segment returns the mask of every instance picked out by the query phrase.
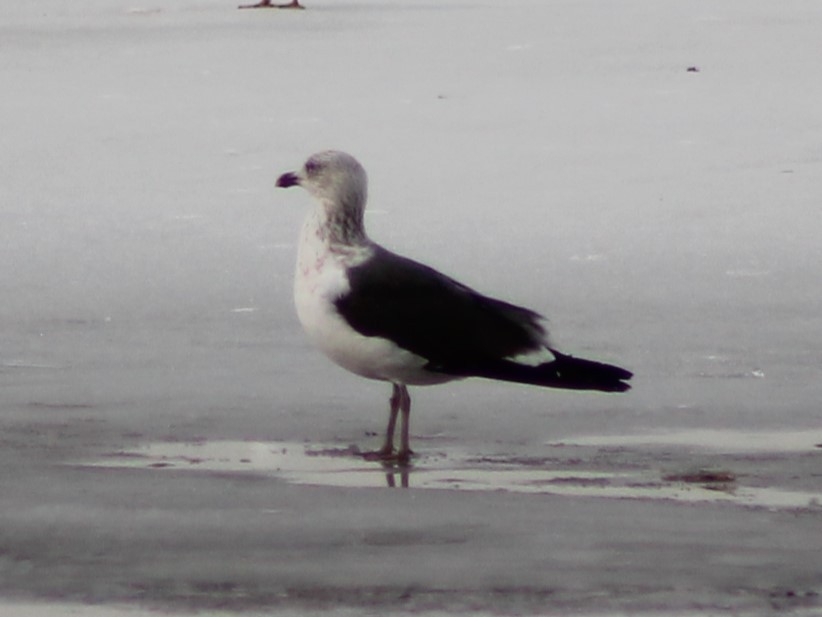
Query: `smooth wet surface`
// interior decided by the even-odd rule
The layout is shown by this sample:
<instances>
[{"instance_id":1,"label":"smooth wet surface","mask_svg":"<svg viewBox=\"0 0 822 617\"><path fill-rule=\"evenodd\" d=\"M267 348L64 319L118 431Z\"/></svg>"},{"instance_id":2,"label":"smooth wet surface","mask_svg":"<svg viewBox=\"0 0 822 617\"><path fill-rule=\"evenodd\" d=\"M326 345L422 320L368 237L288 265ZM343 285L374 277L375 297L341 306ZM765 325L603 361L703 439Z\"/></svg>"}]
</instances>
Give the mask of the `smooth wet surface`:
<instances>
[{"instance_id":1,"label":"smooth wet surface","mask_svg":"<svg viewBox=\"0 0 822 617\"><path fill-rule=\"evenodd\" d=\"M0 141L0 615L164 613L281 616L489 615L815 617L822 611L822 451L822 285L819 227L822 80L817 77L822 6L817 0L771 3L729 0L603 2L311 0L304 11L237 11L237 0L142 0L126 5L108 0L2 2ZM366 221L372 238L486 293L544 312L561 349L633 369L635 389L623 396L557 392L473 380L411 392L414 462L408 470L365 461L357 453L379 446L391 388L348 375L309 348L292 309L295 240L309 199L273 189L274 179L316 150L332 147L352 152L369 168L372 204Z\"/></svg>"},{"instance_id":2,"label":"smooth wet surface","mask_svg":"<svg viewBox=\"0 0 822 617\"><path fill-rule=\"evenodd\" d=\"M3 547L4 585L16 597L206 612L225 610L259 614L477 614L701 615L700 607L735 615L802 614L819 606L820 530L818 433L808 432L808 440L785 439L785 449L745 447L758 436L727 430L723 448L690 443L687 431L667 435L676 446L628 437L580 436L545 445L466 444L441 437L416 436L418 455L407 470L363 460L357 447L337 442L312 443L219 439L146 441L112 449L87 418L72 435L65 427L28 432L25 448L13 426L6 443L17 452L15 474L4 478ZM37 454L59 435L79 447L86 438L101 442L47 459Z\"/></svg>"},{"instance_id":3,"label":"smooth wet surface","mask_svg":"<svg viewBox=\"0 0 822 617\"><path fill-rule=\"evenodd\" d=\"M789 468L797 458L812 457L822 466L822 430L790 433L744 433L729 431L684 431L662 435L598 436L582 437L548 445L541 457L507 454L478 455L461 450L458 444L442 444L438 450L422 449L409 465L365 460L359 448L280 442L229 441L167 442L145 444L135 449L108 453L87 464L100 467L207 472L243 472L278 476L293 484L350 488L389 487L467 491L492 491L626 499L729 503L740 506L822 512L822 482L816 488L790 488L788 478L757 473L757 459L765 457L771 465L780 463Z\"/></svg>"}]
</instances>

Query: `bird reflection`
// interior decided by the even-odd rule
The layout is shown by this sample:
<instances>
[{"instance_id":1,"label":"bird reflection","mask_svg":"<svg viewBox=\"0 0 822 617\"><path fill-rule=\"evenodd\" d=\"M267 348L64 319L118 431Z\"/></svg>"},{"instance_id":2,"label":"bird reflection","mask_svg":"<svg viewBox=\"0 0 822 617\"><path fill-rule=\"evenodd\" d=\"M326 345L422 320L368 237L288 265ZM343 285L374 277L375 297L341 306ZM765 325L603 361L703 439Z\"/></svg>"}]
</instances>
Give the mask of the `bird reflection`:
<instances>
[{"instance_id":1,"label":"bird reflection","mask_svg":"<svg viewBox=\"0 0 822 617\"><path fill-rule=\"evenodd\" d=\"M354 447L357 454L365 461L370 462L379 463L385 472L386 483L389 488L409 488L409 477L413 467L411 461L406 458L397 456L394 452L387 453L383 450L362 452Z\"/></svg>"},{"instance_id":2,"label":"bird reflection","mask_svg":"<svg viewBox=\"0 0 822 617\"><path fill-rule=\"evenodd\" d=\"M380 462L385 472L386 483L389 488L409 488L409 479L412 469L412 465L406 462L390 461L384 460ZM399 479L399 484L396 483Z\"/></svg>"}]
</instances>

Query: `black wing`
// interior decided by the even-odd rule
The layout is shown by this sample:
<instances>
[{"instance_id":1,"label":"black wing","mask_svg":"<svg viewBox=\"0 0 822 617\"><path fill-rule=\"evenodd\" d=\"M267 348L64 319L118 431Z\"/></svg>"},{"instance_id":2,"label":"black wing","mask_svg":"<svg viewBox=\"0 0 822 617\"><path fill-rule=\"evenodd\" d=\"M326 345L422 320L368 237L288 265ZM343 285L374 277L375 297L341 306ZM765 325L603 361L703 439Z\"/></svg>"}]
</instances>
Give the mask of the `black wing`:
<instances>
[{"instance_id":1,"label":"black wing","mask_svg":"<svg viewBox=\"0 0 822 617\"><path fill-rule=\"evenodd\" d=\"M336 300L336 308L351 326L362 335L384 337L395 342L401 347L427 359L431 370L450 372L470 371L472 366L482 366L489 362L544 347L546 333L540 322L543 318L533 311L484 296L427 266L375 246L375 254L364 263L349 270L350 291Z\"/></svg>"}]
</instances>

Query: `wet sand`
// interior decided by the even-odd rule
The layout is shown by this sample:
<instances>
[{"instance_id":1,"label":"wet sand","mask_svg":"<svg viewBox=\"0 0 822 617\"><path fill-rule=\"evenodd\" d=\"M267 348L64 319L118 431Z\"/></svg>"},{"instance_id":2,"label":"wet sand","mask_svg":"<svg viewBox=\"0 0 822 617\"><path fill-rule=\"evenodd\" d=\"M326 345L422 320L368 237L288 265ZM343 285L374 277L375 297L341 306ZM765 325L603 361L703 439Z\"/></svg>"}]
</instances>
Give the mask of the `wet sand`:
<instances>
[{"instance_id":1,"label":"wet sand","mask_svg":"<svg viewBox=\"0 0 822 617\"><path fill-rule=\"evenodd\" d=\"M822 491L812 471L822 458L822 431L746 433L727 431L683 431L664 434L583 437L546 445L536 453L469 452L458 443L434 439L426 441L411 463L375 462L358 445L308 444L292 442L214 441L147 443L133 449L105 453L97 460L78 463L83 466L119 469L187 470L193 472L235 472L278 477L297 485L358 488L395 487L465 491L490 491L624 499L661 500L688 503L714 503L727 502L746 507L822 513ZM811 473L798 475L802 462Z\"/></svg>"},{"instance_id":2,"label":"wet sand","mask_svg":"<svg viewBox=\"0 0 822 617\"><path fill-rule=\"evenodd\" d=\"M727 431L722 445L692 443L702 433L669 433L668 438L581 437L548 444L465 444L457 440L417 436L418 455L410 469L387 468L358 456L376 438L363 435L357 444L238 440L119 437L88 408L40 409L40 423L5 426L3 455L2 593L7 597L181 611L236 611L271 614L402 614L406 613L571 614L716 614L753 615L821 609L822 548L818 432L785 440L786 447L763 447L757 436ZM74 416L72 423L45 421L46 416Z\"/></svg>"},{"instance_id":3,"label":"wet sand","mask_svg":"<svg viewBox=\"0 0 822 617\"><path fill-rule=\"evenodd\" d=\"M661 616L822 614L822 412L822 298L819 230L819 2L808 0L778 6L747 1L495 3L313 0L306 11L239 11L225 0L168 0L125 7L107 0L46 0L0 6L3 40L0 156L0 291L0 613L17 615L244 614ZM545 312L562 349L634 369L634 390L624 396L565 393L476 381L413 390L412 443L419 454L409 470L364 461L357 453L380 445L389 388L348 375L309 348L294 315L290 291L296 237L308 199L274 192L274 177L328 146L352 151L370 170L373 203L367 226L375 239L487 293Z\"/></svg>"}]
</instances>

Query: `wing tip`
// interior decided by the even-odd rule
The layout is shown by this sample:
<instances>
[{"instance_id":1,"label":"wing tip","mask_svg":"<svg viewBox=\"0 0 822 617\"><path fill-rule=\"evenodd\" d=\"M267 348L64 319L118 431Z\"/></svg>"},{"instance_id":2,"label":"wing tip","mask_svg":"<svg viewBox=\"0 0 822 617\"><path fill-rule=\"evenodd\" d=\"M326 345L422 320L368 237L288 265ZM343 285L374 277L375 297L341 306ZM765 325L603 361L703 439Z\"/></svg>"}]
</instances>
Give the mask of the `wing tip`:
<instances>
[{"instance_id":1,"label":"wing tip","mask_svg":"<svg viewBox=\"0 0 822 617\"><path fill-rule=\"evenodd\" d=\"M458 369L454 367L428 366L430 370L466 377L476 377L563 389L597 391L612 393L628 392L632 386L626 382L634 376L632 372L620 367L595 361L577 358L551 350L555 357L554 360L536 365L520 364L510 360L500 360L462 367Z\"/></svg>"}]
</instances>

